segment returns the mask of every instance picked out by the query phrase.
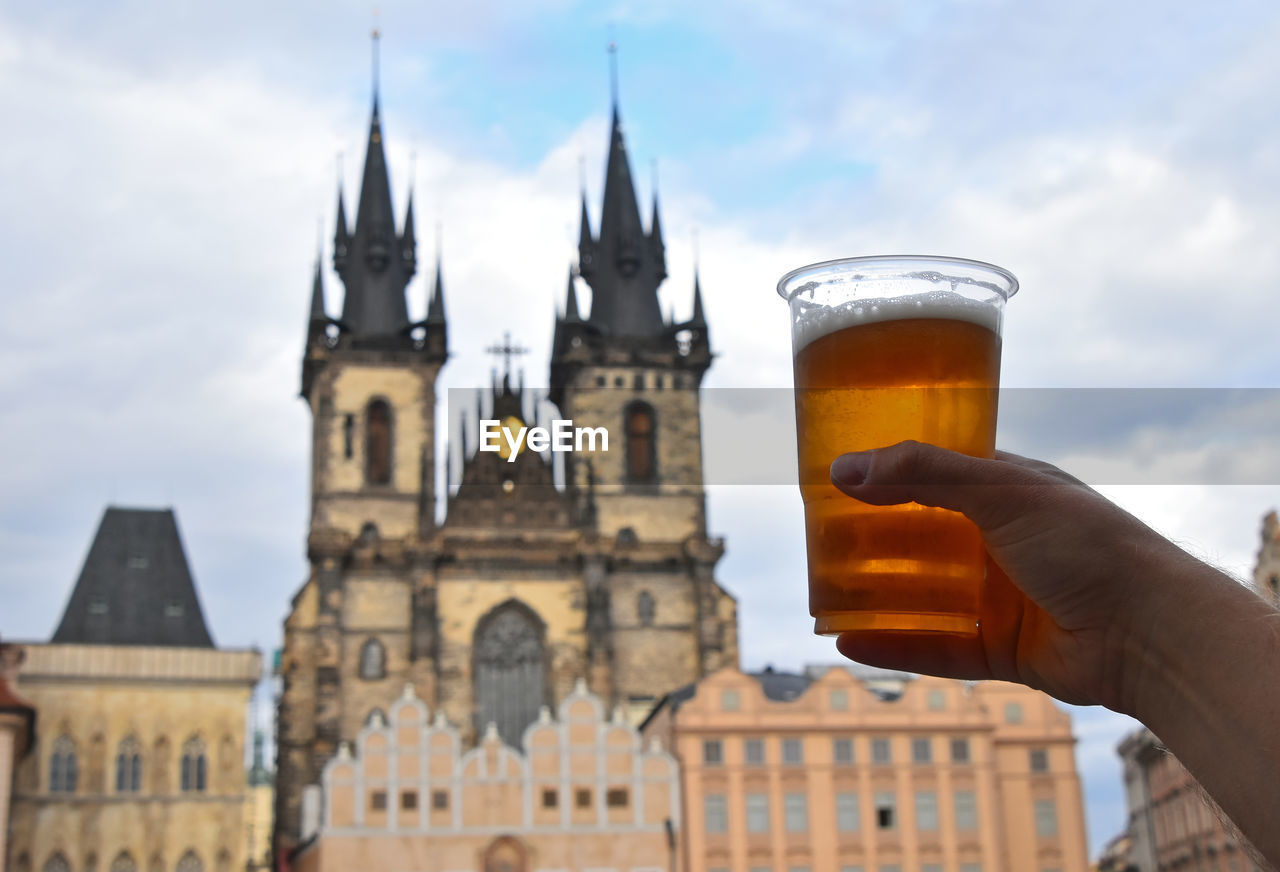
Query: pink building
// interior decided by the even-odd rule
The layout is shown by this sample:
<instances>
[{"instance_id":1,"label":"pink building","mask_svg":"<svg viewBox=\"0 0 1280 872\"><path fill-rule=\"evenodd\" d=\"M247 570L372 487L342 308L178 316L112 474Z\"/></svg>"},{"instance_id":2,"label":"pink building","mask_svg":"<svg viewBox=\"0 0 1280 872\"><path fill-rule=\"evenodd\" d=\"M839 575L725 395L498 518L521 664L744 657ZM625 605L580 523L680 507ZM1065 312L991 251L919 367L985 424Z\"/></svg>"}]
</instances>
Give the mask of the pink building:
<instances>
[{"instance_id":1,"label":"pink building","mask_svg":"<svg viewBox=\"0 0 1280 872\"><path fill-rule=\"evenodd\" d=\"M672 748L682 770L684 817L681 869L691 872L1084 872L1088 869L1081 789L1075 767L1070 720L1047 696L1018 685L996 682L975 684L925 677L854 675L850 669L834 667L799 676L768 672L751 676L728 668L664 698L641 730Z\"/></svg>"},{"instance_id":2,"label":"pink building","mask_svg":"<svg viewBox=\"0 0 1280 872\"><path fill-rule=\"evenodd\" d=\"M384 719L377 714L360 732L354 750L345 745L325 767L321 785L308 788L303 800L304 842L294 856L293 868L305 872L334 872L358 869L398 869L419 872L456 872L479 869L488 872L670 872L680 810L676 761L653 741L645 748L638 733L617 713L607 717L600 702L582 683L562 701L555 719L547 709L525 730L520 751L506 746L491 727L475 748L463 751L459 731L414 696L409 688Z\"/></svg>"}]
</instances>

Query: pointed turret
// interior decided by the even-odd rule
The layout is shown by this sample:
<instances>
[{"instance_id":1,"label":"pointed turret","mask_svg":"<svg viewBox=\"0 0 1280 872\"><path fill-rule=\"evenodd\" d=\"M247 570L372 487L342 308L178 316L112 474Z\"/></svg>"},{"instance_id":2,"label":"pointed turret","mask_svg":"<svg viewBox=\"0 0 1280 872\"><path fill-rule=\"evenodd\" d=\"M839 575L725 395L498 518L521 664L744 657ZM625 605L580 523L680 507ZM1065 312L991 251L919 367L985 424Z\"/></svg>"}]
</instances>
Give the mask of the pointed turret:
<instances>
[{"instance_id":1,"label":"pointed turret","mask_svg":"<svg viewBox=\"0 0 1280 872\"><path fill-rule=\"evenodd\" d=\"M393 337L405 333L409 325L405 295L406 286L415 269L411 257L405 257L405 241L412 242L411 224L407 219L405 237L397 236L381 123L375 64L375 85L361 186L356 211L354 228L347 239L344 253L335 252L335 265L346 290L341 320L346 330L357 337ZM347 235L345 217L340 201L339 237Z\"/></svg>"},{"instance_id":2,"label":"pointed turret","mask_svg":"<svg viewBox=\"0 0 1280 872\"><path fill-rule=\"evenodd\" d=\"M343 187L341 181L339 181L337 201L337 215L334 242L334 252L333 259L334 269L340 274L345 270L350 243L350 234L345 212Z\"/></svg>"},{"instance_id":3,"label":"pointed turret","mask_svg":"<svg viewBox=\"0 0 1280 872\"><path fill-rule=\"evenodd\" d=\"M580 274L585 278L589 277L594 271L595 265L595 251L596 245L592 233L586 199L586 193L584 189L581 196L580 219L579 260L578 269Z\"/></svg>"},{"instance_id":4,"label":"pointed turret","mask_svg":"<svg viewBox=\"0 0 1280 872\"><path fill-rule=\"evenodd\" d=\"M655 186L652 203L651 226L648 238L655 263L657 276L660 282L668 276L665 261L665 247L662 232L657 191Z\"/></svg>"},{"instance_id":5,"label":"pointed turret","mask_svg":"<svg viewBox=\"0 0 1280 872\"><path fill-rule=\"evenodd\" d=\"M665 275L665 265L661 263L651 239L644 231L624 139L619 108L615 101L613 108L610 140L599 235L592 240L584 202L580 252L580 271L592 289L592 308L589 322L601 331L617 336L656 336L662 334L663 322L656 291Z\"/></svg>"},{"instance_id":6,"label":"pointed turret","mask_svg":"<svg viewBox=\"0 0 1280 872\"><path fill-rule=\"evenodd\" d=\"M706 328L707 324L704 313L699 273L695 268L695 274L693 304L693 311L691 319L688 323L692 327Z\"/></svg>"},{"instance_id":7,"label":"pointed turret","mask_svg":"<svg viewBox=\"0 0 1280 872\"><path fill-rule=\"evenodd\" d=\"M575 284L575 275L573 269L570 267L567 288L564 321L569 322L578 322L581 320L577 300Z\"/></svg>"},{"instance_id":8,"label":"pointed turret","mask_svg":"<svg viewBox=\"0 0 1280 872\"><path fill-rule=\"evenodd\" d=\"M400 239L401 256L407 276L411 278L416 272L416 242L413 201L413 193L411 188L408 198L408 202L404 224Z\"/></svg>"},{"instance_id":9,"label":"pointed turret","mask_svg":"<svg viewBox=\"0 0 1280 872\"><path fill-rule=\"evenodd\" d=\"M323 331L328 322L325 306L321 255L317 254L314 272L309 314L309 332L315 332L319 327L319 333Z\"/></svg>"},{"instance_id":10,"label":"pointed turret","mask_svg":"<svg viewBox=\"0 0 1280 872\"><path fill-rule=\"evenodd\" d=\"M445 325L446 321L442 272L442 257L438 254L436 262L436 268L431 297L428 308L426 323L430 325Z\"/></svg>"}]
</instances>

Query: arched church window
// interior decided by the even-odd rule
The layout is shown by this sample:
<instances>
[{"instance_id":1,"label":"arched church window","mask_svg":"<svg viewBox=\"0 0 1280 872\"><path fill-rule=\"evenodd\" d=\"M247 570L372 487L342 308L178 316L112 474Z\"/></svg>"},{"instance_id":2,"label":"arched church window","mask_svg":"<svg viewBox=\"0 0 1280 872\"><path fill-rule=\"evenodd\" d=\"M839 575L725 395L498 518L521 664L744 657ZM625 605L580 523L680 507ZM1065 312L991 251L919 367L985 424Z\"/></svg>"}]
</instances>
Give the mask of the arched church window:
<instances>
[{"instance_id":1,"label":"arched church window","mask_svg":"<svg viewBox=\"0 0 1280 872\"><path fill-rule=\"evenodd\" d=\"M653 596L646 590L640 592L637 596L637 614L639 622L642 626L651 626L655 621L656 604Z\"/></svg>"},{"instance_id":2,"label":"arched church window","mask_svg":"<svg viewBox=\"0 0 1280 872\"><path fill-rule=\"evenodd\" d=\"M54 742L49 765L49 793L75 793L78 781L78 764L75 743L69 736L62 735Z\"/></svg>"},{"instance_id":3,"label":"arched church window","mask_svg":"<svg viewBox=\"0 0 1280 872\"><path fill-rule=\"evenodd\" d=\"M483 731L489 723L494 723L503 741L518 749L524 728L538 717L539 709L546 703L545 650L542 623L529 608L514 600L494 609L478 623L474 640L476 728Z\"/></svg>"},{"instance_id":4,"label":"arched church window","mask_svg":"<svg viewBox=\"0 0 1280 872\"><path fill-rule=\"evenodd\" d=\"M183 792L205 792L207 785L207 758L203 741L197 736L193 736L185 742L182 751L180 779L180 787Z\"/></svg>"},{"instance_id":5,"label":"arched church window","mask_svg":"<svg viewBox=\"0 0 1280 872\"><path fill-rule=\"evenodd\" d=\"M359 670L359 677L364 680L378 680L384 678L386 673L385 660L386 660L385 649L379 640L371 638L364 643L360 651Z\"/></svg>"},{"instance_id":6,"label":"arched church window","mask_svg":"<svg viewBox=\"0 0 1280 872\"><path fill-rule=\"evenodd\" d=\"M647 403L635 402L626 407L625 420L627 482L632 483L650 483L656 481L655 420L654 410Z\"/></svg>"},{"instance_id":7,"label":"arched church window","mask_svg":"<svg viewBox=\"0 0 1280 872\"><path fill-rule=\"evenodd\" d=\"M369 403L366 412L366 482L370 484L389 484L391 480L392 433L393 424L390 406L385 400L375 399Z\"/></svg>"},{"instance_id":8,"label":"arched church window","mask_svg":"<svg viewBox=\"0 0 1280 872\"><path fill-rule=\"evenodd\" d=\"M112 862L108 872L137 872L137 866L131 855L125 851L121 851Z\"/></svg>"},{"instance_id":9,"label":"arched church window","mask_svg":"<svg viewBox=\"0 0 1280 872\"><path fill-rule=\"evenodd\" d=\"M182 855L176 866L176 872L204 872L204 866L198 855L193 850L189 850Z\"/></svg>"},{"instance_id":10,"label":"arched church window","mask_svg":"<svg viewBox=\"0 0 1280 872\"><path fill-rule=\"evenodd\" d=\"M141 748L135 737L130 736L121 741L117 749L115 776L116 791L120 793L137 792L141 789Z\"/></svg>"},{"instance_id":11,"label":"arched church window","mask_svg":"<svg viewBox=\"0 0 1280 872\"><path fill-rule=\"evenodd\" d=\"M63 854L59 852L54 854L47 860L42 868L42 872L71 872L70 866L69 862Z\"/></svg>"}]
</instances>

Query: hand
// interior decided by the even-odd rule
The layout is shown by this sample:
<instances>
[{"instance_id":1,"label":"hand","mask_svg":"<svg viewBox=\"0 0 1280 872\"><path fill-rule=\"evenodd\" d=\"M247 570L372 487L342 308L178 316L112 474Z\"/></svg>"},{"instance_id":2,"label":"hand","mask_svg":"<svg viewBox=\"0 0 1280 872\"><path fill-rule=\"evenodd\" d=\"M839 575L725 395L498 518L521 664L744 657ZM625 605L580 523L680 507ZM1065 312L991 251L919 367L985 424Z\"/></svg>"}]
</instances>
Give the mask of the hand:
<instances>
[{"instance_id":1,"label":"hand","mask_svg":"<svg viewBox=\"0 0 1280 872\"><path fill-rule=\"evenodd\" d=\"M872 665L954 678L1018 681L1074 704L1102 704L1116 710L1132 712L1134 663L1140 663L1173 578L1185 576L1191 564L1208 569L1176 546L1078 480L1049 464L1000 451L994 460L973 457L917 442L904 442L887 448L843 455L831 465L832 484L851 497L876 506L915 503L961 512L979 527L988 549L988 573L980 604L980 633L976 636L875 631L848 632L839 637L837 646L846 657Z\"/></svg>"}]
</instances>

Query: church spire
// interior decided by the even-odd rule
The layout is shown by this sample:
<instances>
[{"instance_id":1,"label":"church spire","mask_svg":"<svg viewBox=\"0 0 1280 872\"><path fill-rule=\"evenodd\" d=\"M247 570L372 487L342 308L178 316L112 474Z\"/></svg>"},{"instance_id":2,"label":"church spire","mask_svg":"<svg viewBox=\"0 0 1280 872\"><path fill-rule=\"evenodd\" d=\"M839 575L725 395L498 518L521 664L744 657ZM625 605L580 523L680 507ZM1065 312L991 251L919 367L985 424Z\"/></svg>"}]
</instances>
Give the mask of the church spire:
<instances>
[{"instance_id":1,"label":"church spire","mask_svg":"<svg viewBox=\"0 0 1280 872\"><path fill-rule=\"evenodd\" d=\"M662 232L655 171L655 180L652 203L651 218L651 226L648 238L654 259L659 282L667 277L665 259L665 247Z\"/></svg>"},{"instance_id":2,"label":"church spire","mask_svg":"<svg viewBox=\"0 0 1280 872\"><path fill-rule=\"evenodd\" d=\"M437 254L435 274L431 297L428 308L426 324L446 324L444 297L444 289L442 275L442 254L438 249Z\"/></svg>"},{"instance_id":3,"label":"church spire","mask_svg":"<svg viewBox=\"0 0 1280 872\"><path fill-rule=\"evenodd\" d=\"M393 336L402 333L409 325L404 291L413 272L403 256L403 240L400 253L396 251L395 223L380 115L380 96L376 74L379 34L374 31L374 64L375 68L372 107L361 186L355 217L355 227L349 238L346 253L340 257L335 251L335 264L346 289L342 318L343 325L354 334L364 336ZM340 204L339 236L345 235L345 217Z\"/></svg>"},{"instance_id":4,"label":"church spire","mask_svg":"<svg viewBox=\"0 0 1280 872\"><path fill-rule=\"evenodd\" d=\"M309 315L310 331L315 332L318 328L321 332L328 322L325 306L322 269L322 254L318 251L314 272Z\"/></svg>"},{"instance_id":5,"label":"church spire","mask_svg":"<svg viewBox=\"0 0 1280 872\"><path fill-rule=\"evenodd\" d=\"M584 252L591 255L581 273L591 287L593 300L590 323L610 335L657 336L662 334L663 323L656 290L665 276L665 267L658 256L651 237L644 232L623 131L617 94L616 45L610 45L613 106L609 150L598 238L592 239L583 202L580 242L580 262Z\"/></svg>"},{"instance_id":6,"label":"church spire","mask_svg":"<svg viewBox=\"0 0 1280 872\"><path fill-rule=\"evenodd\" d=\"M567 322L577 322L581 320L577 301L575 285L575 276L572 266L569 271L564 319L563 320Z\"/></svg>"},{"instance_id":7,"label":"church spire","mask_svg":"<svg viewBox=\"0 0 1280 872\"><path fill-rule=\"evenodd\" d=\"M416 241L413 198L413 191L410 187L404 224L400 239L401 245L401 255L407 275L411 278L416 272Z\"/></svg>"},{"instance_id":8,"label":"church spire","mask_svg":"<svg viewBox=\"0 0 1280 872\"><path fill-rule=\"evenodd\" d=\"M705 329L707 325L703 307L702 295L700 287L700 279L698 270L695 267L694 285L693 312L689 324L691 326Z\"/></svg>"}]
</instances>

